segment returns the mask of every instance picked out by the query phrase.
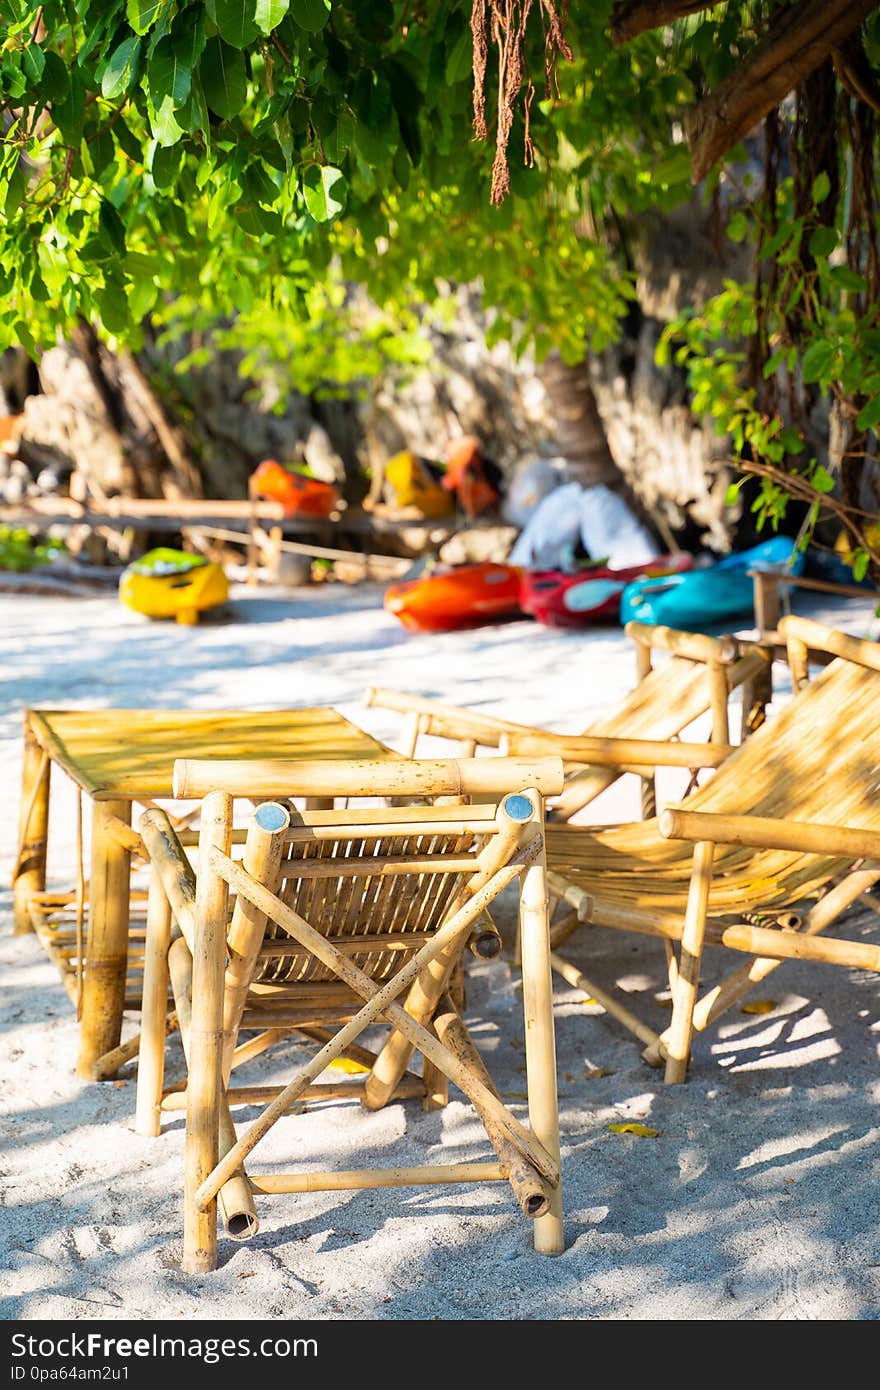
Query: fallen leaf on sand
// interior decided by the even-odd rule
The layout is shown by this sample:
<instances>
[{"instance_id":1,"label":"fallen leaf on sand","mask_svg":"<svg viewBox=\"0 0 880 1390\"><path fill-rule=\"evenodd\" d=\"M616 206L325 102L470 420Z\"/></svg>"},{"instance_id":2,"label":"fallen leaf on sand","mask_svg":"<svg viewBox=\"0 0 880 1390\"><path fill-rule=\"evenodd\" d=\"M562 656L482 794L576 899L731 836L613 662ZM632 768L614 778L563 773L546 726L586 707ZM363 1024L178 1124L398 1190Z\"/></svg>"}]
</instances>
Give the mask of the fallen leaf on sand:
<instances>
[{"instance_id":1,"label":"fallen leaf on sand","mask_svg":"<svg viewBox=\"0 0 880 1390\"><path fill-rule=\"evenodd\" d=\"M621 1134L632 1134L641 1137L659 1137L661 1132L638 1123L627 1122L609 1124L608 1128L611 1132Z\"/></svg>"},{"instance_id":2,"label":"fallen leaf on sand","mask_svg":"<svg viewBox=\"0 0 880 1390\"><path fill-rule=\"evenodd\" d=\"M751 1015L762 1015L772 1012L777 1006L778 1001L770 999L756 1000L742 1006L740 1010L741 1013Z\"/></svg>"},{"instance_id":3,"label":"fallen leaf on sand","mask_svg":"<svg viewBox=\"0 0 880 1390\"><path fill-rule=\"evenodd\" d=\"M593 1067L591 1068L585 1068L584 1074L584 1078L588 1080L597 1079L615 1074L611 1070L603 1067Z\"/></svg>"},{"instance_id":4,"label":"fallen leaf on sand","mask_svg":"<svg viewBox=\"0 0 880 1390\"><path fill-rule=\"evenodd\" d=\"M367 1073L370 1069L366 1066L356 1061L343 1057L339 1057L332 1060L329 1064L328 1069L337 1071L352 1075L357 1074Z\"/></svg>"}]
</instances>

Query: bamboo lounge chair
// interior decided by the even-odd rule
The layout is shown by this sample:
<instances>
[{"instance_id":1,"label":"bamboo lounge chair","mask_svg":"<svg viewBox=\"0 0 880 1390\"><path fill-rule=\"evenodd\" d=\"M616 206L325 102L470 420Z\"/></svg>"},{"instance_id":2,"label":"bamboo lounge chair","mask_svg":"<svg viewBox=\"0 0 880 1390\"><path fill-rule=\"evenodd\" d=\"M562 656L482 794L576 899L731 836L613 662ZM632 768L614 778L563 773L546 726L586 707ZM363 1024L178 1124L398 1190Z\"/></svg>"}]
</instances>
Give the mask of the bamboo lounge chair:
<instances>
[{"instance_id":1,"label":"bamboo lounge chair","mask_svg":"<svg viewBox=\"0 0 880 1390\"><path fill-rule=\"evenodd\" d=\"M542 1253L559 1253L563 1237L542 798L563 785L560 759L353 763L177 761L175 795L202 798L197 880L165 813L152 809L141 818L140 829L153 866L149 903L136 1123L139 1133L158 1134L161 1110L187 1108L184 1267L191 1273L216 1268L218 1204L228 1234L243 1240L258 1230L253 1194L509 1179L522 1212L534 1220L535 1248ZM245 1175L244 1164L259 1141L296 1101L359 1097L367 1108L418 1095L429 1110L445 1104L448 1078L472 1101L495 1151L495 1161L390 1169ZM480 945L481 913L503 888L516 881L520 888L529 1126L525 1126L501 1101L461 1018L456 979L468 938ZM231 1085L233 1070L289 1035L319 1043L321 1048L282 1088ZM165 1089L163 1071L169 972L188 1069L187 1086ZM295 811L290 798L373 797L420 797L420 804ZM259 801L244 838L243 859L232 858L234 797ZM369 1068L362 1081L317 1081L332 1060L346 1057ZM235 1136L229 1106L270 1103L240 1137ZM355 1042L367 1026L385 1022L391 1030L378 1054ZM414 1049L424 1057L420 1076L408 1067Z\"/></svg>"},{"instance_id":2,"label":"bamboo lounge chair","mask_svg":"<svg viewBox=\"0 0 880 1390\"><path fill-rule=\"evenodd\" d=\"M766 649L726 636L718 638L629 622L625 630L635 644L638 683L618 708L594 721L582 735L572 738L412 695L376 687L367 690L366 705L402 712L407 719L401 752L413 758L422 734L457 740L462 756L472 756L478 747L497 748L503 753L541 752L563 756L567 782L560 796L551 800L551 819L568 821L629 770L642 772L642 814L653 815L656 803L653 768L664 763L692 769L718 765L730 748L729 696L737 687L743 690L743 737L761 724L770 697L771 653ZM720 749L710 750L695 744L669 744L706 712L711 712L711 739ZM671 654L671 659L654 669L652 654L658 648ZM651 760L654 766L637 768L635 755ZM638 740L637 747L628 749L625 740Z\"/></svg>"},{"instance_id":3,"label":"bamboo lounge chair","mask_svg":"<svg viewBox=\"0 0 880 1390\"><path fill-rule=\"evenodd\" d=\"M778 626L787 645L796 695L776 717L730 755L708 785L689 797L684 808L665 810L657 820L598 830L568 825L549 826L547 839L550 889L570 904L580 920L661 937L668 944L673 1010L670 1028L659 1038L577 971L566 977L590 994L647 1043L646 1060L666 1059L666 1081L684 1081L693 1031L704 1029L787 958L822 961L852 968L880 970L880 947L860 942L815 939L880 878L880 644L859 640L800 618L787 617ZM720 945L755 958L697 1000L703 945ZM806 684L808 649L836 657L811 684ZM574 929L571 915L551 936L556 945ZM681 943L678 963L669 947ZM794 911L811 902L803 919Z\"/></svg>"}]
</instances>

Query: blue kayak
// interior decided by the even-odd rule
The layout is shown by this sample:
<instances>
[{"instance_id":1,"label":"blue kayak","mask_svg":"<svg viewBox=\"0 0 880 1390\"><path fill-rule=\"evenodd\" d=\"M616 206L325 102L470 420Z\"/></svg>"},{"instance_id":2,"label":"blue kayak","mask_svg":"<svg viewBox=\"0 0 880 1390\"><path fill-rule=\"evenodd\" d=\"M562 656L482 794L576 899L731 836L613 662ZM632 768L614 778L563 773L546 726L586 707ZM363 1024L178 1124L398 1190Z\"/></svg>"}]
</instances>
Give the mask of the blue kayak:
<instances>
[{"instance_id":1,"label":"blue kayak","mask_svg":"<svg viewBox=\"0 0 880 1390\"><path fill-rule=\"evenodd\" d=\"M632 620L699 632L731 619L753 614L753 581L747 571L757 569L778 570L795 575L803 573L805 558L790 537L777 536L748 550L732 554L710 567L658 578L637 579L626 586L621 597L620 619L622 623Z\"/></svg>"}]
</instances>

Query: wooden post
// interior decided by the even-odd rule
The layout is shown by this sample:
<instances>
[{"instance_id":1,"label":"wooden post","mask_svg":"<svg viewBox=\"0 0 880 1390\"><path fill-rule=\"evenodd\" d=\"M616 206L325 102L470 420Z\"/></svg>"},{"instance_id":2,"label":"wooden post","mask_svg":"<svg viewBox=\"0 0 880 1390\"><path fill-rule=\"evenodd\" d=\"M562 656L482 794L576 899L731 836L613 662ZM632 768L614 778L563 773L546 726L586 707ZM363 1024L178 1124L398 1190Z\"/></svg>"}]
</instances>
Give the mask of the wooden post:
<instances>
[{"instance_id":1,"label":"wooden post","mask_svg":"<svg viewBox=\"0 0 880 1390\"><path fill-rule=\"evenodd\" d=\"M157 1137L161 1128L160 1108L164 1076L164 1059L168 1002L168 952L171 942L172 917L170 904L158 874L154 871L151 875L148 900L140 1042L139 1050L135 1129L138 1134Z\"/></svg>"},{"instance_id":2,"label":"wooden post","mask_svg":"<svg viewBox=\"0 0 880 1390\"><path fill-rule=\"evenodd\" d=\"M555 1043L552 1000L546 860L543 848L541 854L525 871L521 882L520 913L524 1021L530 1130L555 1161L560 1161ZM535 1219L534 1244L538 1254L558 1254L564 1250L561 1178L555 1188L548 1185L549 1211ZM539 794L532 790L526 794L536 805L535 821L542 818Z\"/></svg>"},{"instance_id":3,"label":"wooden post","mask_svg":"<svg viewBox=\"0 0 880 1390\"><path fill-rule=\"evenodd\" d=\"M221 1092L223 996L228 885L213 867L209 852L214 846L228 854L232 824L232 797L223 791L210 792L203 800L197 881L195 950L193 954L192 1016L187 1101L184 1241L183 1269L189 1273L209 1272L216 1267L217 1235L216 1198L201 1212L195 1202L195 1193L217 1164L219 1153L219 1099Z\"/></svg>"},{"instance_id":4,"label":"wooden post","mask_svg":"<svg viewBox=\"0 0 880 1390\"><path fill-rule=\"evenodd\" d=\"M771 638L776 634L780 616L780 596L777 576L773 572L756 570L753 574L753 588L755 623L760 641Z\"/></svg>"},{"instance_id":5,"label":"wooden post","mask_svg":"<svg viewBox=\"0 0 880 1390\"><path fill-rule=\"evenodd\" d=\"M81 1077L92 1078L95 1063L119 1044L124 1005L128 946L130 878L130 853L109 830L107 821L114 817L130 825L131 804L128 800L93 801L89 926L85 957L82 1003L82 1023L77 1071Z\"/></svg>"},{"instance_id":6,"label":"wooden post","mask_svg":"<svg viewBox=\"0 0 880 1390\"><path fill-rule=\"evenodd\" d=\"M51 760L37 742L25 710L24 721L21 796L19 819L19 850L14 875L14 930L16 934L26 934L33 930L29 909L32 893L45 890Z\"/></svg>"},{"instance_id":7,"label":"wooden post","mask_svg":"<svg viewBox=\"0 0 880 1390\"><path fill-rule=\"evenodd\" d=\"M667 1047L668 1053L665 1080L669 1085L685 1082L691 1041L693 1013L698 989L708 901L714 856L714 844L703 840L695 845L692 875L681 942L681 951L673 1002L673 1011Z\"/></svg>"}]
</instances>

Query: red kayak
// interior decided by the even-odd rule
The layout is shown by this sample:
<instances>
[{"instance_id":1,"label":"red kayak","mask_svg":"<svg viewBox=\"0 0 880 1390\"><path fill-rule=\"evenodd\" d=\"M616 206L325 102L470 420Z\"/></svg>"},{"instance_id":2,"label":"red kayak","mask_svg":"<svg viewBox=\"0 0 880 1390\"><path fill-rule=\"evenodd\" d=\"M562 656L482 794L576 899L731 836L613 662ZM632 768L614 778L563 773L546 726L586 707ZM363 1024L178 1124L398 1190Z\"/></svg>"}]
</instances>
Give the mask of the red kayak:
<instances>
[{"instance_id":1,"label":"red kayak","mask_svg":"<svg viewBox=\"0 0 880 1390\"><path fill-rule=\"evenodd\" d=\"M418 578L393 584L386 591L384 605L386 611L395 615L407 629L417 632L456 630L520 616L519 594L522 571L517 567L501 564L481 563L434 571Z\"/></svg>"},{"instance_id":2,"label":"red kayak","mask_svg":"<svg viewBox=\"0 0 880 1390\"><path fill-rule=\"evenodd\" d=\"M597 622L619 620L621 594L628 583L638 578L659 576L686 571L692 567L694 557L684 552L662 556L630 568L613 570L603 566L586 568L574 573L564 573L560 571L525 571L521 582L519 603L522 610L544 624L559 627L578 627Z\"/></svg>"}]
</instances>

